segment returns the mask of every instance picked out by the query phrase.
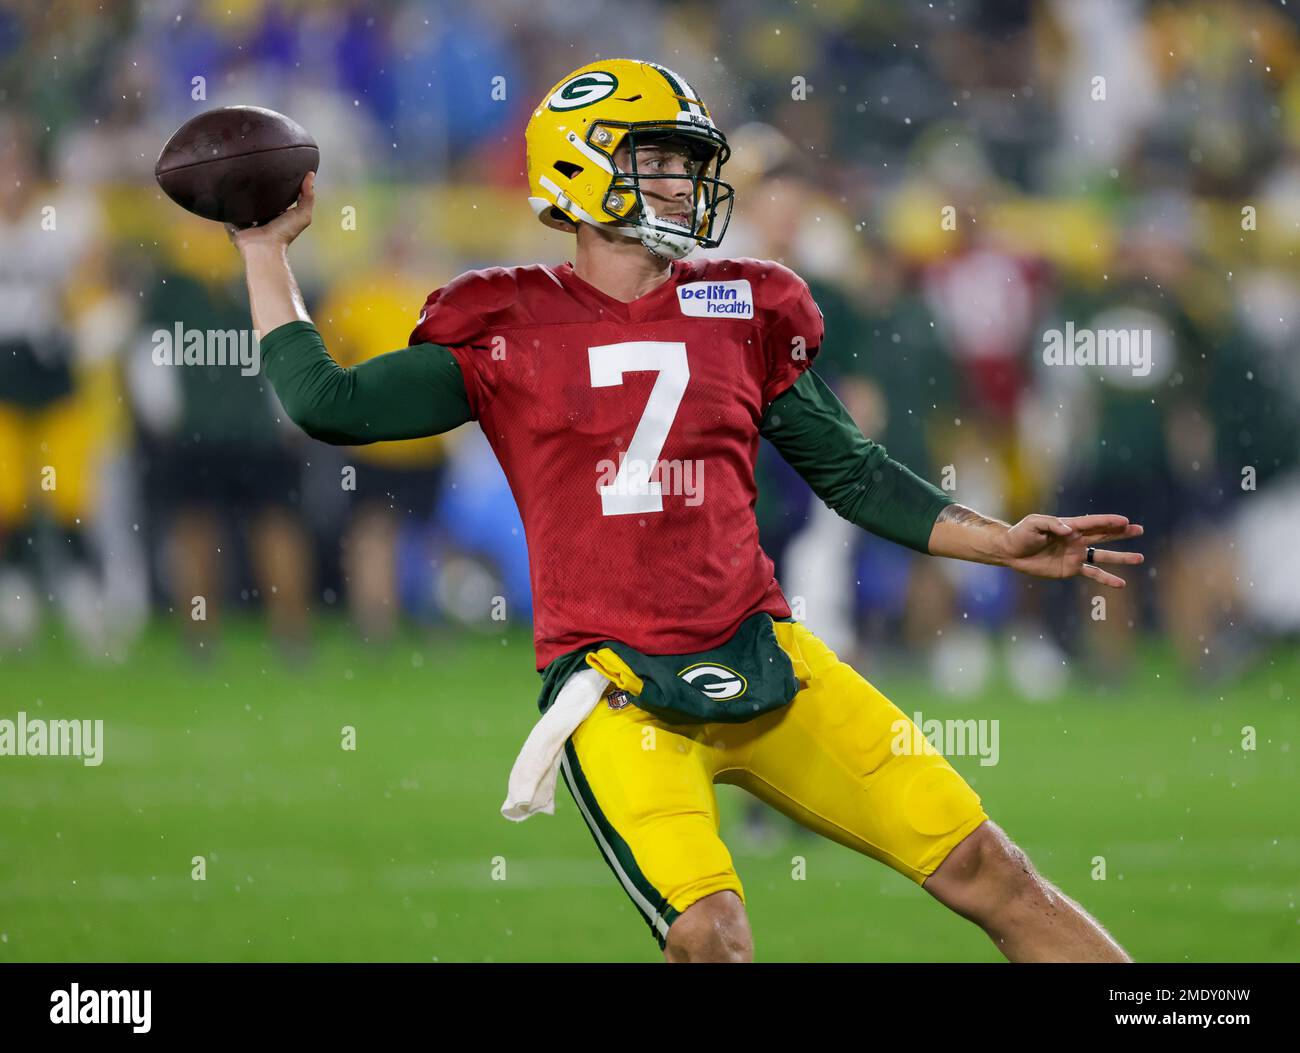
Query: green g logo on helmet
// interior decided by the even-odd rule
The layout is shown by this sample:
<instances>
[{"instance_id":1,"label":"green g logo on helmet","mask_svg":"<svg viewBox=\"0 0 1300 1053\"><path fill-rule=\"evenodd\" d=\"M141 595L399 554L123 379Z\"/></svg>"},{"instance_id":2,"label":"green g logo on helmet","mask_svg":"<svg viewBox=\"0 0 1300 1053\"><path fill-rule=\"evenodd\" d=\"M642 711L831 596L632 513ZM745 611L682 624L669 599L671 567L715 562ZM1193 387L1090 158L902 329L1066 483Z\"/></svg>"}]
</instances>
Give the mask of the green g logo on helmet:
<instances>
[{"instance_id":1,"label":"green g logo on helmet","mask_svg":"<svg viewBox=\"0 0 1300 1053\"><path fill-rule=\"evenodd\" d=\"M552 95L548 104L548 108L555 111L562 111L578 109L594 104L610 96L617 90L618 80L613 74L602 71L590 71L574 77L562 84Z\"/></svg>"}]
</instances>

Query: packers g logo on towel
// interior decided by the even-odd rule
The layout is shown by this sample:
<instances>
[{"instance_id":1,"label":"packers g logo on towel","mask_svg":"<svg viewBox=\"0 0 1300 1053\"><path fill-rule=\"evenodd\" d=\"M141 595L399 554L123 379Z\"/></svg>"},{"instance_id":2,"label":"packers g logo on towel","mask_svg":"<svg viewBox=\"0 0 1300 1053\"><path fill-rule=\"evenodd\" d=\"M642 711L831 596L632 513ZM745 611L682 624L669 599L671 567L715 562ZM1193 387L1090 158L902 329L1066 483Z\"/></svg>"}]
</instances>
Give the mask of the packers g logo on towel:
<instances>
[{"instance_id":1,"label":"packers g logo on towel","mask_svg":"<svg viewBox=\"0 0 1300 1053\"><path fill-rule=\"evenodd\" d=\"M548 104L550 110L557 111L565 111L584 107L600 101L610 96L617 88L618 80L613 74L602 71L591 71L572 78L559 87L552 95Z\"/></svg>"},{"instance_id":2,"label":"packers g logo on towel","mask_svg":"<svg viewBox=\"0 0 1300 1053\"><path fill-rule=\"evenodd\" d=\"M679 677L714 701L728 701L741 697L747 689L747 680L737 672L725 666L709 663L699 663L679 671Z\"/></svg>"}]
</instances>

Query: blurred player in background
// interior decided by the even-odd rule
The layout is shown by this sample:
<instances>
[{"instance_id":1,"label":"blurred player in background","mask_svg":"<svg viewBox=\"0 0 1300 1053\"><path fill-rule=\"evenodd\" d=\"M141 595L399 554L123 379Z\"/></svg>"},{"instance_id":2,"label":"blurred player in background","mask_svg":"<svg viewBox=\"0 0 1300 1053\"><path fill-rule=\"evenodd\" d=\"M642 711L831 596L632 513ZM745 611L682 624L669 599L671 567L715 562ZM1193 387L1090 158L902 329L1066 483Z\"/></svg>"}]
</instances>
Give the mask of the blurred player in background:
<instances>
[{"instance_id":1,"label":"blurred player in background","mask_svg":"<svg viewBox=\"0 0 1300 1053\"><path fill-rule=\"evenodd\" d=\"M394 638L401 606L398 585L398 552L403 530L422 527L432 518L442 476L444 439L427 437L403 442L359 446L346 452L356 479L349 481L357 499L348 505L349 518L342 541L342 558L348 606L354 623L366 641L381 644ZM410 304L422 298L425 289L411 273L405 231L395 231L381 256L382 266L347 275L328 291L322 305L321 333L340 364L349 367L391 350L388 334L408 321Z\"/></svg>"},{"instance_id":2,"label":"blurred player in background","mask_svg":"<svg viewBox=\"0 0 1300 1053\"><path fill-rule=\"evenodd\" d=\"M0 111L0 282L0 650L23 647L36 637L46 597L52 599L72 637L90 654L102 654L107 640L102 600L102 577L87 534L96 512L108 420L94 385L79 361L68 307L76 271L93 244L99 222L95 199L53 188L45 181L29 124L15 113Z\"/></svg>"},{"instance_id":3,"label":"blurred player in background","mask_svg":"<svg viewBox=\"0 0 1300 1053\"><path fill-rule=\"evenodd\" d=\"M142 307L142 327L130 370L147 494L151 500L165 587L194 656L206 656L218 638L222 616L231 597L260 601L276 643L290 657L301 656L309 637L308 597L313 573L311 543L300 514L301 439L284 426L273 394L261 378L246 377L232 365L160 365L153 360L153 333L170 334L177 323L188 330L229 332L247 328L236 278L225 257L213 259L209 230L188 228L183 240L173 235L166 240L167 259Z\"/></svg>"}]
</instances>

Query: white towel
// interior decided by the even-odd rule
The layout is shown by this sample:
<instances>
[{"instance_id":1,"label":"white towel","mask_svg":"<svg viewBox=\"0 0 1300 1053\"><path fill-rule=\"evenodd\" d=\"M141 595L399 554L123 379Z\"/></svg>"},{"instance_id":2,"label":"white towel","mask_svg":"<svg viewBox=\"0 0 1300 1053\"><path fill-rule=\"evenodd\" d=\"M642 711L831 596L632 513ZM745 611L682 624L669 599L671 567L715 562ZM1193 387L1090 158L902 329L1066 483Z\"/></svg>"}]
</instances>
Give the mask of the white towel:
<instances>
[{"instance_id":1,"label":"white towel","mask_svg":"<svg viewBox=\"0 0 1300 1053\"><path fill-rule=\"evenodd\" d=\"M553 814L555 789L562 751L566 741L599 702L610 681L595 669L583 668L570 677L546 712L533 728L520 751L510 774L507 797L501 808L503 816L513 821L522 821L537 812Z\"/></svg>"}]
</instances>

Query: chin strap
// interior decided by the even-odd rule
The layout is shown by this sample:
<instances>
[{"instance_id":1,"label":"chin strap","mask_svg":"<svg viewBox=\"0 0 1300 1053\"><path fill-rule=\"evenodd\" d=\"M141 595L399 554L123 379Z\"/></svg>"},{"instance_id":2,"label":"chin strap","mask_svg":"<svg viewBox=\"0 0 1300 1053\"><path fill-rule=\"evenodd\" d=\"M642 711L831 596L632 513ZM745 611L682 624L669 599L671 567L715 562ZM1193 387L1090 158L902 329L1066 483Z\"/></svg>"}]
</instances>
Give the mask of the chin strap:
<instances>
[{"instance_id":1,"label":"chin strap","mask_svg":"<svg viewBox=\"0 0 1300 1053\"><path fill-rule=\"evenodd\" d=\"M684 233L680 234L656 228L657 216L652 206L645 204L642 218L636 223L613 224L599 221L579 209L578 214L583 221L640 241L648 250L664 259L677 260L685 257L699 245L698 240Z\"/></svg>"},{"instance_id":2,"label":"chin strap","mask_svg":"<svg viewBox=\"0 0 1300 1053\"><path fill-rule=\"evenodd\" d=\"M646 203L644 207L644 214L640 222L631 228L633 235L638 237L642 244L653 253L663 258L674 260L683 258L698 246L698 241L686 234L676 234L656 228L657 217L652 207Z\"/></svg>"},{"instance_id":3,"label":"chin strap","mask_svg":"<svg viewBox=\"0 0 1300 1053\"><path fill-rule=\"evenodd\" d=\"M685 233L678 234L668 230L656 229L657 216L652 206L646 204L641 218L636 222L613 223L599 220L584 210L560 191L553 183L548 187L556 191L560 206L578 217L580 221L639 240L648 250L662 258L673 260L684 258L698 246L698 241ZM551 202L543 198L531 197L528 201L539 215L551 207ZM701 202L696 209L696 220L697 226L704 208Z\"/></svg>"},{"instance_id":4,"label":"chin strap","mask_svg":"<svg viewBox=\"0 0 1300 1053\"><path fill-rule=\"evenodd\" d=\"M681 259L690 253L698 244L694 239L684 234L677 234L652 228L657 219L651 206L646 206L646 218L638 223L626 223L618 224L596 219L559 191L558 196L561 207L576 215L580 221L639 240L647 249L663 258L671 260ZM529 197L529 203L537 214L543 215L552 208L552 202L545 198ZM571 225L562 226L556 222L547 224L560 229L573 230Z\"/></svg>"}]
</instances>

